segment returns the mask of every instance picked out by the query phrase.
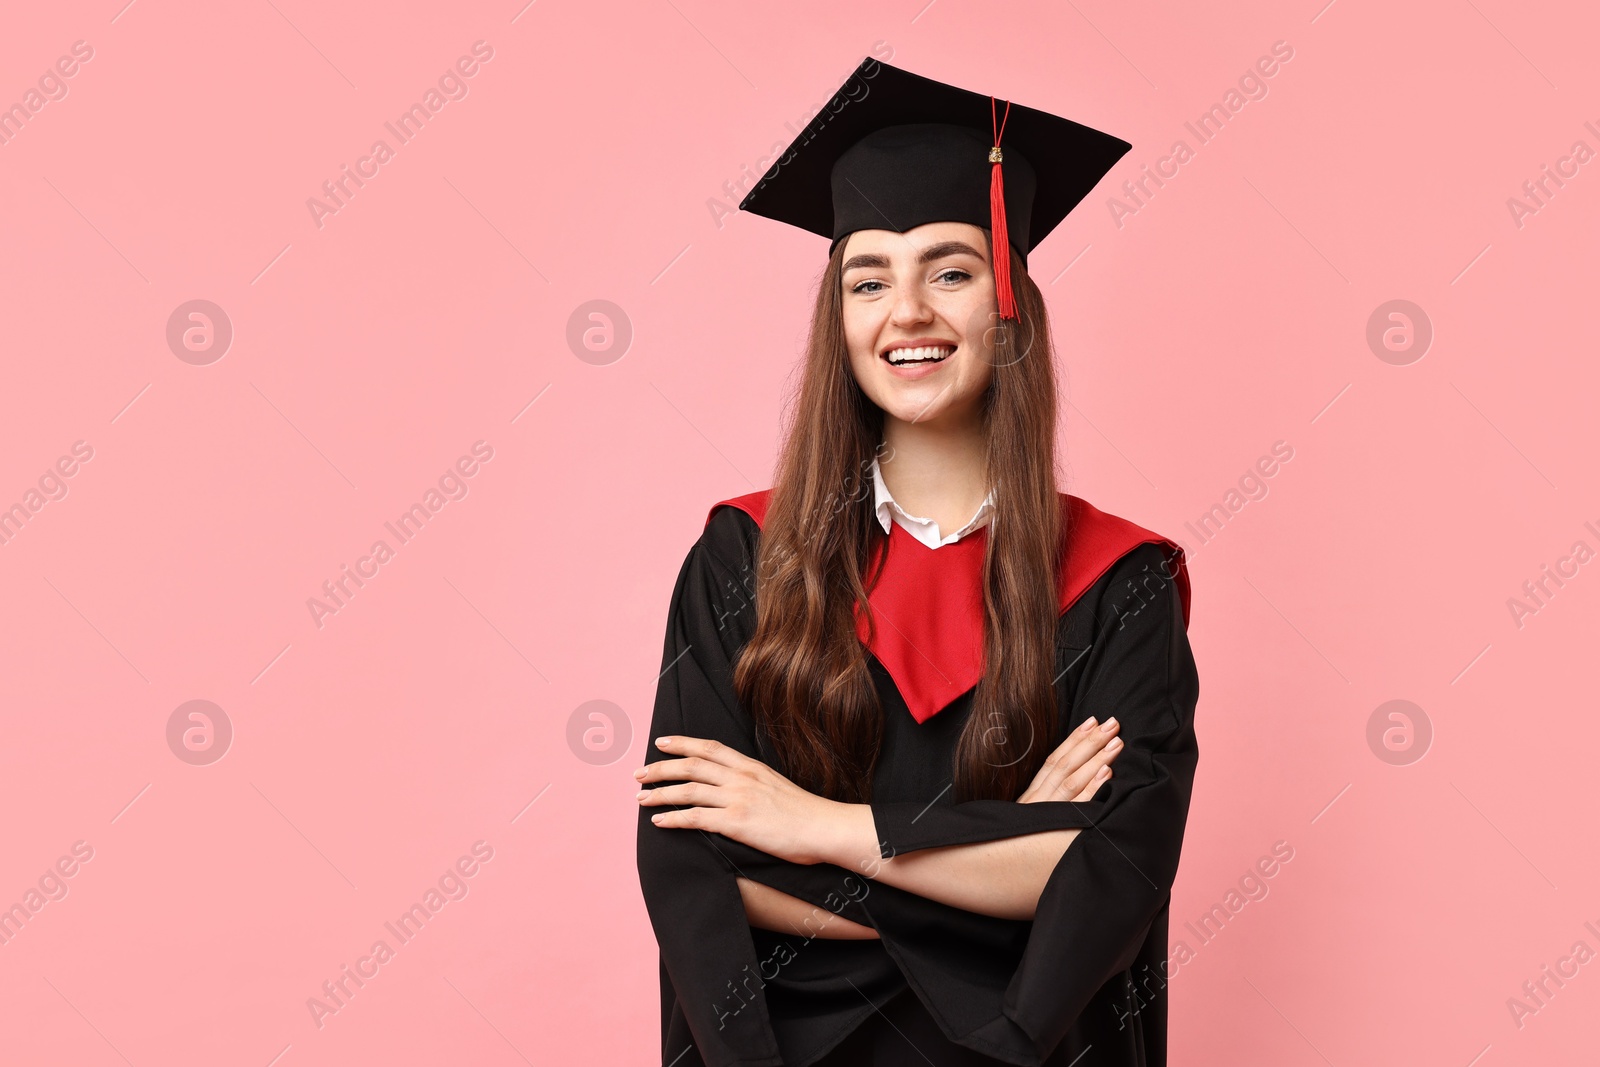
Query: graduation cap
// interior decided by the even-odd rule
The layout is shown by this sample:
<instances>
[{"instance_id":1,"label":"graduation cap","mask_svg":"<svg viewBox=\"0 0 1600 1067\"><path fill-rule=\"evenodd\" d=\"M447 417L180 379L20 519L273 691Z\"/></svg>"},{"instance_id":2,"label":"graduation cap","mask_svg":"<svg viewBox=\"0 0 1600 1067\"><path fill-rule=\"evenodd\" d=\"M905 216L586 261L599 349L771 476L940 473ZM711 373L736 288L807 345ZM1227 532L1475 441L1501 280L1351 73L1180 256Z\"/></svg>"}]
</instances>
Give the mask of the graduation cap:
<instances>
[{"instance_id":1,"label":"graduation cap","mask_svg":"<svg viewBox=\"0 0 1600 1067\"><path fill-rule=\"evenodd\" d=\"M907 230L935 220L964 222L990 229L1000 317L1017 319L1005 245L1014 246L1025 265L1028 252L1047 236L1131 147L1128 142L1064 118L910 73L868 56L740 203L739 208L831 238L830 253L852 232L863 229Z\"/></svg>"}]
</instances>

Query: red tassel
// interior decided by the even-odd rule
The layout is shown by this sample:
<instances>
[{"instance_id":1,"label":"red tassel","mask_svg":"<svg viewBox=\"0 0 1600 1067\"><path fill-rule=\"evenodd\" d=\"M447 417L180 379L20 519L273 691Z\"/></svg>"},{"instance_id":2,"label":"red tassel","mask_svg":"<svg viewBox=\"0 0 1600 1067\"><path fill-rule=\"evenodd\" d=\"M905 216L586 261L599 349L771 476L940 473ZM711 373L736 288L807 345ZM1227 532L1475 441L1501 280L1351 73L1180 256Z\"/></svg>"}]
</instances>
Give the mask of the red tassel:
<instances>
[{"instance_id":1,"label":"red tassel","mask_svg":"<svg viewBox=\"0 0 1600 1067\"><path fill-rule=\"evenodd\" d=\"M989 158L992 164L990 190L992 253L999 315L1001 319L1018 319L1010 275L1010 252L1005 209L1000 142L1006 118L994 119L995 100L991 95L991 117L994 136ZM1010 114L1007 102L1006 117Z\"/></svg>"}]
</instances>

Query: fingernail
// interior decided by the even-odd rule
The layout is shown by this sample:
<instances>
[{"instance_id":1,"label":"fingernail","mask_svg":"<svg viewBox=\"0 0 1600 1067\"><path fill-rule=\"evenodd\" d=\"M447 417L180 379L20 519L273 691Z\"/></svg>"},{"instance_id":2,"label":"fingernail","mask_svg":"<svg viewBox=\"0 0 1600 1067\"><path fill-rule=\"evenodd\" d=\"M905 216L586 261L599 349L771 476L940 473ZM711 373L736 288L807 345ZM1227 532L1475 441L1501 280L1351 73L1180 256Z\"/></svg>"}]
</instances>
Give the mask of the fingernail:
<instances>
[{"instance_id":1,"label":"fingernail","mask_svg":"<svg viewBox=\"0 0 1600 1067\"><path fill-rule=\"evenodd\" d=\"M649 791L647 790L642 790L636 794L636 799L643 799L648 795Z\"/></svg>"},{"instance_id":2,"label":"fingernail","mask_svg":"<svg viewBox=\"0 0 1600 1067\"><path fill-rule=\"evenodd\" d=\"M1111 752L1119 750L1123 743L1120 738L1113 738L1105 746L1106 751Z\"/></svg>"},{"instance_id":3,"label":"fingernail","mask_svg":"<svg viewBox=\"0 0 1600 1067\"><path fill-rule=\"evenodd\" d=\"M642 779L646 773L646 768L640 768L633 771L633 776L637 779Z\"/></svg>"},{"instance_id":4,"label":"fingernail","mask_svg":"<svg viewBox=\"0 0 1600 1067\"><path fill-rule=\"evenodd\" d=\"M651 822L659 822L665 813L656 813L651 816Z\"/></svg>"},{"instance_id":5,"label":"fingernail","mask_svg":"<svg viewBox=\"0 0 1600 1067\"><path fill-rule=\"evenodd\" d=\"M1109 732L1115 728L1117 721L1115 717L1112 717L1105 721L1101 726L1102 731Z\"/></svg>"},{"instance_id":6,"label":"fingernail","mask_svg":"<svg viewBox=\"0 0 1600 1067\"><path fill-rule=\"evenodd\" d=\"M1102 766L1097 773L1096 778L1104 778L1109 776L1111 772L1109 766Z\"/></svg>"},{"instance_id":7,"label":"fingernail","mask_svg":"<svg viewBox=\"0 0 1600 1067\"><path fill-rule=\"evenodd\" d=\"M669 737L658 737L655 743L661 747L665 747L669 745L672 739Z\"/></svg>"},{"instance_id":8,"label":"fingernail","mask_svg":"<svg viewBox=\"0 0 1600 1067\"><path fill-rule=\"evenodd\" d=\"M1084 729L1088 730L1093 728L1097 721L1095 717L1091 716L1084 722Z\"/></svg>"}]
</instances>

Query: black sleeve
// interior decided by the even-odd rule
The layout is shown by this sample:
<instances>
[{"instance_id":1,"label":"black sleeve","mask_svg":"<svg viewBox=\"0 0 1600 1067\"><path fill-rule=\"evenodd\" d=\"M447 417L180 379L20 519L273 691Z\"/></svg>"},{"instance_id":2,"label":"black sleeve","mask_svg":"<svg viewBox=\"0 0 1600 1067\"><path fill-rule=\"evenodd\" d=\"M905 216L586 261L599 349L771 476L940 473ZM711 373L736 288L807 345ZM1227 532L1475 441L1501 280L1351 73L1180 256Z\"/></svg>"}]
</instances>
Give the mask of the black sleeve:
<instances>
[{"instance_id":1,"label":"black sleeve","mask_svg":"<svg viewBox=\"0 0 1600 1067\"><path fill-rule=\"evenodd\" d=\"M1168 579L1152 588L1148 575L1163 572L1159 553L1145 566L1136 557L1158 551L1149 544L1130 554L1121 576L1107 587L1073 711L1074 716L1118 717L1126 747L1117 759L1105 798L1089 802L1094 829L1079 835L1055 869L1041 896L1026 953L1008 991L1009 1015L1046 1049L1061 1038L1096 991L1116 973L1131 966L1149 926L1168 901L1177 872L1198 757L1194 718L1200 687L1176 582Z\"/></svg>"},{"instance_id":2,"label":"black sleeve","mask_svg":"<svg viewBox=\"0 0 1600 1067\"><path fill-rule=\"evenodd\" d=\"M660 947L661 960L700 1054L708 1067L781 1067L782 1060L759 985L759 963L731 861L722 853L732 840L699 830L657 827L649 815L667 808L641 806L637 830L637 866L646 907ZM646 744L646 763L669 757L654 745L654 738L667 734L713 738L755 757L753 722L740 706L731 685L731 659L755 625L749 549L753 521L722 507L685 559L672 595L653 716ZM672 1049L663 1062L684 1050Z\"/></svg>"}]
</instances>

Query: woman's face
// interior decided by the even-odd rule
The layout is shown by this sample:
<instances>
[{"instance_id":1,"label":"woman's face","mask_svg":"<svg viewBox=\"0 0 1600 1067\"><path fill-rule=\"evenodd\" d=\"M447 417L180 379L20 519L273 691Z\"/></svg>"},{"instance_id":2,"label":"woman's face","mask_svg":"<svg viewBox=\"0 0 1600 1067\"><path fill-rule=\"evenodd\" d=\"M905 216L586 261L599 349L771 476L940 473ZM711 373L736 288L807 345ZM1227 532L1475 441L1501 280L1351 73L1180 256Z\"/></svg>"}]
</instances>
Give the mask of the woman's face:
<instances>
[{"instance_id":1,"label":"woman's face","mask_svg":"<svg viewBox=\"0 0 1600 1067\"><path fill-rule=\"evenodd\" d=\"M991 326L997 305L988 245L983 229L966 223L936 221L907 231L861 230L846 238L842 286L843 325L853 374L866 395L891 418L932 425L961 425L981 418L982 399L994 375Z\"/></svg>"}]
</instances>

